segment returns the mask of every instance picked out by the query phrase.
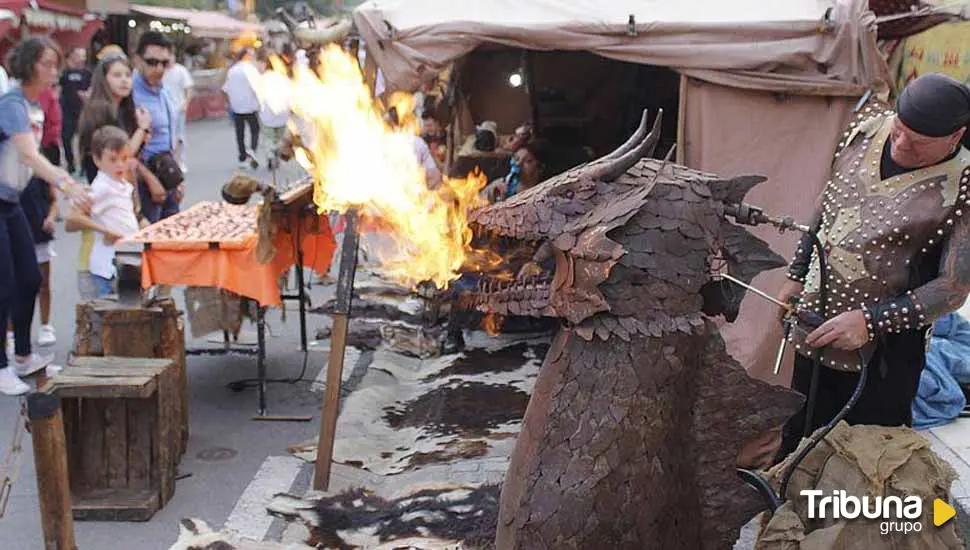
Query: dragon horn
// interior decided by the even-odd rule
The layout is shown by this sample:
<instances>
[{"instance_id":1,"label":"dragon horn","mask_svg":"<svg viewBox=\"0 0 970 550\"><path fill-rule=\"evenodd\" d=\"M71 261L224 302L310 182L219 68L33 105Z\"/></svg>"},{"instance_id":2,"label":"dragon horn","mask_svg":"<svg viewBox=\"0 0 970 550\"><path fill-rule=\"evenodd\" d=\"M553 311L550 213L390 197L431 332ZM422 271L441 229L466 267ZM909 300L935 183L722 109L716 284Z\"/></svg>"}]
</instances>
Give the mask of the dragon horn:
<instances>
[{"instance_id":1,"label":"dragon horn","mask_svg":"<svg viewBox=\"0 0 970 550\"><path fill-rule=\"evenodd\" d=\"M602 160L606 161L618 158L630 150L643 140L647 133L648 129L649 111L644 109L640 123L635 133L628 138L625 142L612 152L605 156Z\"/></svg>"},{"instance_id":2,"label":"dragon horn","mask_svg":"<svg viewBox=\"0 0 970 550\"><path fill-rule=\"evenodd\" d=\"M611 181L617 178L643 157L652 155L659 139L663 110L659 110L649 134L642 138L639 143L629 150L617 157L608 159L606 163L596 166L593 170L592 177L606 181ZM635 136L641 133L638 131Z\"/></svg>"}]
</instances>

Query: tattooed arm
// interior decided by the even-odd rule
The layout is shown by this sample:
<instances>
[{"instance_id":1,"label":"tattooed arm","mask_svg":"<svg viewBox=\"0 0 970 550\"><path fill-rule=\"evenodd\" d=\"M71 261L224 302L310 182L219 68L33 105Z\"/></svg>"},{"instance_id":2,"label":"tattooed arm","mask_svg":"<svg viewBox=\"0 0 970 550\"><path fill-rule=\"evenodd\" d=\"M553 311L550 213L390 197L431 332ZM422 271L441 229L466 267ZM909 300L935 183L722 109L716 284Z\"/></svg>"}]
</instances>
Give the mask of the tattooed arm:
<instances>
[{"instance_id":1,"label":"tattooed arm","mask_svg":"<svg viewBox=\"0 0 970 550\"><path fill-rule=\"evenodd\" d=\"M870 337L880 333L897 332L914 329L931 324L937 319L960 308L970 293L970 220L959 218L957 224L944 244L939 276L935 279L886 303L870 307L867 313Z\"/></svg>"}]
</instances>

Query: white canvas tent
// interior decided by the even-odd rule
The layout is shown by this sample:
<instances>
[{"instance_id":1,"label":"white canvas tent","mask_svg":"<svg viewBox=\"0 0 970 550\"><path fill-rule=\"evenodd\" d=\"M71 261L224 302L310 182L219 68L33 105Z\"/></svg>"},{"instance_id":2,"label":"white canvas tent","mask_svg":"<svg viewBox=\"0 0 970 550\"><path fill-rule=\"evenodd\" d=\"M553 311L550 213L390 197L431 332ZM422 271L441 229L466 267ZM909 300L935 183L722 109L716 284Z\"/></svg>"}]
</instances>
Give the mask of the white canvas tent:
<instances>
[{"instance_id":1,"label":"white canvas tent","mask_svg":"<svg viewBox=\"0 0 970 550\"><path fill-rule=\"evenodd\" d=\"M412 89L482 45L495 44L530 50L582 50L616 60L672 68L681 74L678 162L725 176L760 174L770 179L749 194L749 201L772 212L809 220L815 199L827 178L833 152L859 98L871 88L882 92L889 81L888 69L876 46L874 19L865 0L790 0L775 2L760 0L531 0L527 2L508 0L371 0L354 10L354 22L390 88ZM774 383L787 384L791 366L777 378L769 374L779 339L775 307L749 293L737 322L722 329L732 353L756 376ZM756 231L786 258L792 253L797 235L781 235L765 227ZM784 280L783 269L756 278L755 283L773 293Z\"/></svg>"}]
</instances>

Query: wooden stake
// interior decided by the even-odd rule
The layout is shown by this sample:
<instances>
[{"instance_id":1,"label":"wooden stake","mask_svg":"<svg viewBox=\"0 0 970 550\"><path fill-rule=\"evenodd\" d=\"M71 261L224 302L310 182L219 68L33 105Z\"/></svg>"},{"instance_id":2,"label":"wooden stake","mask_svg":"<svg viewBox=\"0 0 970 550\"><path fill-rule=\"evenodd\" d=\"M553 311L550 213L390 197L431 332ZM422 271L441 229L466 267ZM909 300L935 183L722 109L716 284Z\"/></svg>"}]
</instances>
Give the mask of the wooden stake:
<instances>
[{"instance_id":1,"label":"wooden stake","mask_svg":"<svg viewBox=\"0 0 970 550\"><path fill-rule=\"evenodd\" d=\"M34 393L27 396L27 409L30 422L39 498L45 550L77 550L74 533L68 473L65 436L59 400L56 396L45 393Z\"/></svg>"},{"instance_id":2,"label":"wooden stake","mask_svg":"<svg viewBox=\"0 0 970 550\"><path fill-rule=\"evenodd\" d=\"M346 222L342 247L339 272L335 296L336 300L331 337L330 354L327 369L327 384L324 399L318 443L313 486L315 490L325 491L329 489L331 466L337 419L339 412L339 402L347 336L357 258L358 240L357 210L349 209L345 215Z\"/></svg>"}]
</instances>

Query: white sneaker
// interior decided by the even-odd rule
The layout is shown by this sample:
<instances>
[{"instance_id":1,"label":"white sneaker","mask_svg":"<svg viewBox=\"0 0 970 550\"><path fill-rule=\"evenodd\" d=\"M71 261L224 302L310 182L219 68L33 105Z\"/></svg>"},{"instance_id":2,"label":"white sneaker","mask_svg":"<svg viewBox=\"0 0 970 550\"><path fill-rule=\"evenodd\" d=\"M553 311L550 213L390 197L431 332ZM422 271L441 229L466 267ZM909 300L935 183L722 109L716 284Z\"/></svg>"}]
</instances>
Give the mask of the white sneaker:
<instances>
[{"instance_id":1,"label":"white sneaker","mask_svg":"<svg viewBox=\"0 0 970 550\"><path fill-rule=\"evenodd\" d=\"M53 326L49 325L42 325L39 330L38 343L39 346L50 346L56 344L56 339L55 332Z\"/></svg>"},{"instance_id":2,"label":"white sneaker","mask_svg":"<svg viewBox=\"0 0 970 550\"><path fill-rule=\"evenodd\" d=\"M30 386L23 382L17 375L12 367L0 368L0 392L7 395L22 395L30 391Z\"/></svg>"},{"instance_id":3,"label":"white sneaker","mask_svg":"<svg viewBox=\"0 0 970 550\"><path fill-rule=\"evenodd\" d=\"M45 368L54 360L54 354L44 355L39 355L33 352L26 361L22 361L18 358L14 358L13 363L17 375L22 377L31 375Z\"/></svg>"}]
</instances>

